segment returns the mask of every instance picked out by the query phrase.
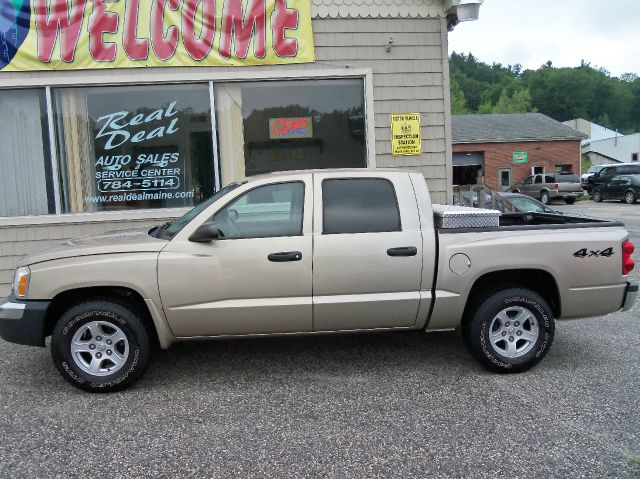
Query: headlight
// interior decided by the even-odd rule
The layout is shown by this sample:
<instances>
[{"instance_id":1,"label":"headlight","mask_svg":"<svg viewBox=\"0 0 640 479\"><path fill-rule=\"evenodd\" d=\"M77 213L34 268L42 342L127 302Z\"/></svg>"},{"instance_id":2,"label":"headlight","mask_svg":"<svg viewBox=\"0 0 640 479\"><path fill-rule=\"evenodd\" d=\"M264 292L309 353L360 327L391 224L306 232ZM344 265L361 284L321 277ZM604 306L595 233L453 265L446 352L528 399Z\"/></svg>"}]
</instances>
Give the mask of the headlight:
<instances>
[{"instance_id":1,"label":"headlight","mask_svg":"<svg viewBox=\"0 0 640 479\"><path fill-rule=\"evenodd\" d=\"M13 291L16 298L21 298L23 299L27 297L29 287L30 275L30 271L29 267L21 267L16 270L14 278L13 287Z\"/></svg>"}]
</instances>

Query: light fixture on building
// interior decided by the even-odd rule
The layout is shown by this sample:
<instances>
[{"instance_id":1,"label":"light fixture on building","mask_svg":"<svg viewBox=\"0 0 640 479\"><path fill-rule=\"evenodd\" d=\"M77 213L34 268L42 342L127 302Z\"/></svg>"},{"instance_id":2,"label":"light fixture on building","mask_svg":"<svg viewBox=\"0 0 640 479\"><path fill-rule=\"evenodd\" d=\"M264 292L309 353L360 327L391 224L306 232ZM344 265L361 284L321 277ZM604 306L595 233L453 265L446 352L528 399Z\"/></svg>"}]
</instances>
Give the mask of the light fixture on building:
<instances>
[{"instance_id":1,"label":"light fixture on building","mask_svg":"<svg viewBox=\"0 0 640 479\"><path fill-rule=\"evenodd\" d=\"M472 21L478 20L480 8L484 0L445 0L444 5L445 13L447 14L448 26L450 32L459 22Z\"/></svg>"}]
</instances>

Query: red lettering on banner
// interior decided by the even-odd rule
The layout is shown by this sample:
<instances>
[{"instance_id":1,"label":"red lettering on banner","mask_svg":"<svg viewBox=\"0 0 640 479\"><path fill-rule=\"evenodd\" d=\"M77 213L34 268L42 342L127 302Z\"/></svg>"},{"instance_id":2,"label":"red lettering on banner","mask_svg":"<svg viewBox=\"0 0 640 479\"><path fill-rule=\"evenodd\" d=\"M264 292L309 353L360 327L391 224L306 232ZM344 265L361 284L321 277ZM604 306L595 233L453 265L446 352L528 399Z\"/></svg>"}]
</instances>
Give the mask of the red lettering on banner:
<instances>
[{"instance_id":1,"label":"red lettering on banner","mask_svg":"<svg viewBox=\"0 0 640 479\"><path fill-rule=\"evenodd\" d=\"M86 0L71 0L70 7L66 0L35 0L34 5L36 20L37 42L37 54L39 60L46 63L50 62L59 30L61 42L60 47L61 59L68 63L72 62L83 22Z\"/></svg>"},{"instance_id":2,"label":"red lettering on banner","mask_svg":"<svg viewBox=\"0 0 640 479\"><path fill-rule=\"evenodd\" d=\"M232 39L235 49L235 55L239 58L244 59L247 55L252 34L255 29L254 46L254 55L258 58L264 58L266 55L266 4L265 0L248 0L245 14L243 17L242 6L242 0L226 0L223 7L223 16L219 49L220 54L224 59L229 59L231 54L231 47Z\"/></svg>"},{"instance_id":3,"label":"red lettering on banner","mask_svg":"<svg viewBox=\"0 0 640 479\"><path fill-rule=\"evenodd\" d=\"M103 33L117 33L119 18L117 13L107 11L105 3L112 1L110 0L94 0L93 9L89 17L88 27L89 35L89 47L90 53L95 61L114 61L116 56L116 45L112 42L105 42L103 38Z\"/></svg>"},{"instance_id":4,"label":"red lettering on banner","mask_svg":"<svg viewBox=\"0 0 640 479\"><path fill-rule=\"evenodd\" d=\"M216 0L186 0L183 6L182 19L182 37L185 48L190 56L195 60L199 61L205 58L212 48L215 33L216 9ZM197 7L202 2L202 16L203 20L202 25L202 29L199 38L195 33L196 17Z\"/></svg>"},{"instance_id":5,"label":"red lettering on banner","mask_svg":"<svg viewBox=\"0 0 640 479\"><path fill-rule=\"evenodd\" d=\"M125 7L125 14L123 38L123 47L128 57L132 60L142 60L148 58L149 45L148 44L148 39L144 38L138 38L136 34L140 0L127 0Z\"/></svg>"},{"instance_id":6,"label":"red lettering on banner","mask_svg":"<svg viewBox=\"0 0 640 479\"><path fill-rule=\"evenodd\" d=\"M275 8L271 18L272 26L273 47L275 52L278 57L295 57L297 54L298 46L297 39L291 38L286 38L285 31L289 29L298 29L299 15L298 10L287 7L286 0L275 0Z\"/></svg>"},{"instance_id":7,"label":"red lettering on banner","mask_svg":"<svg viewBox=\"0 0 640 479\"><path fill-rule=\"evenodd\" d=\"M163 31L164 15L164 10L168 3L168 8L173 11L177 11L180 6L181 0L154 0L151 8L150 31L151 43L156 56L161 60L166 60L172 57L176 50L178 42L178 29L175 25L171 25L166 32Z\"/></svg>"}]
</instances>

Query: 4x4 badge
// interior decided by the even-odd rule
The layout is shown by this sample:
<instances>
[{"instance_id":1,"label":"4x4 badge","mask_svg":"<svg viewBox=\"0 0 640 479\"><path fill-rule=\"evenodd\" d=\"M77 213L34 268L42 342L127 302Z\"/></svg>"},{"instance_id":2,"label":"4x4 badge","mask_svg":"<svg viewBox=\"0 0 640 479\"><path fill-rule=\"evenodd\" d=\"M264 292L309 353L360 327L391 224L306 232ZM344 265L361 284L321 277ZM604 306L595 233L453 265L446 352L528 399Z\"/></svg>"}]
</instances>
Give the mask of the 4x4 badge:
<instances>
[{"instance_id":1,"label":"4x4 badge","mask_svg":"<svg viewBox=\"0 0 640 479\"><path fill-rule=\"evenodd\" d=\"M588 250L587 248L583 248L573 253L574 257L582 258L589 257L609 257L614 255L613 247L610 247L603 250Z\"/></svg>"}]
</instances>

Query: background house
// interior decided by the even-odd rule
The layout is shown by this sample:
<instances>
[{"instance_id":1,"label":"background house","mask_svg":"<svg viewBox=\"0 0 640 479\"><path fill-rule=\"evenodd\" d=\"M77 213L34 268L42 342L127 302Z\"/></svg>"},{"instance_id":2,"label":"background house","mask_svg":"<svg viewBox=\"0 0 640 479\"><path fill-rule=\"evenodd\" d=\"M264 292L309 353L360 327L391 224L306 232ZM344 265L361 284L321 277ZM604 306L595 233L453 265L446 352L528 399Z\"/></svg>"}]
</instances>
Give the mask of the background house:
<instances>
[{"instance_id":1,"label":"background house","mask_svg":"<svg viewBox=\"0 0 640 479\"><path fill-rule=\"evenodd\" d=\"M580 143L588 136L578 131L539 113L517 113L519 114L455 115L452 118L453 166L453 185L484 184L493 189L505 191L531 174L549 172L572 172L580 175Z\"/></svg>"},{"instance_id":2,"label":"background house","mask_svg":"<svg viewBox=\"0 0 640 479\"><path fill-rule=\"evenodd\" d=\"M610 163L618 163L639 161L640 151L640 133L636 133L624 135L615 130L608 129L595 123L582 119L575 119L563 123L578 130L589 137L582 142L582 153L586 155L594 165Z\"/></svg>"}]
</instances>

